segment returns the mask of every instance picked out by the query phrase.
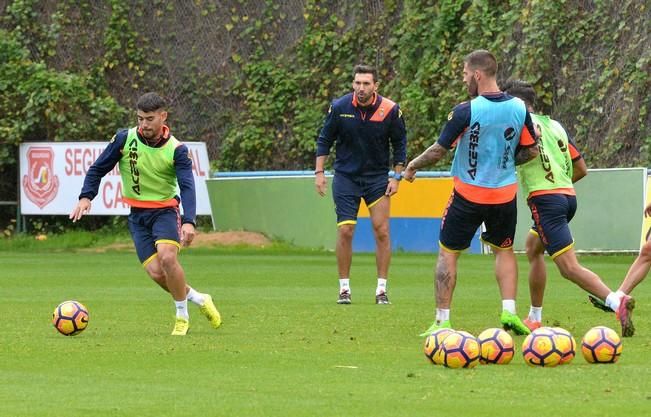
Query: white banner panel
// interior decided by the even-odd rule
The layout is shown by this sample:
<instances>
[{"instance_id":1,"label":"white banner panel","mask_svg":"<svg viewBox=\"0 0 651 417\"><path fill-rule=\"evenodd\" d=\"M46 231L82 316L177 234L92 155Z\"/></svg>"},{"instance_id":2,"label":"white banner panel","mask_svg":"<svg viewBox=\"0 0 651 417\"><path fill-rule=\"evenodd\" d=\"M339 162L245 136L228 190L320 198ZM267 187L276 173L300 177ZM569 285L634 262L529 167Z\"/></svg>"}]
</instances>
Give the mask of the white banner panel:
<instances>
[{"instance_id":1,"label":"white banner panel","mask_svg":"<svg viewBox=\"0 0 651 417\"><path fill-rule=\"evenodd\" d=\"M21 213L25 215L68 215L75 206L88 169L106 147L107 142L32 142L20 144L20 161ZM129 206L123 201L122 184L118 165L102 179L98 194L92 202L91 215L125 215L129 213ZM211 211L205 181L209 176L209 162L205 142L183 142L188 148L192 158L195 183L198 215L210 215Z\"/></svg>"}]
</instances>

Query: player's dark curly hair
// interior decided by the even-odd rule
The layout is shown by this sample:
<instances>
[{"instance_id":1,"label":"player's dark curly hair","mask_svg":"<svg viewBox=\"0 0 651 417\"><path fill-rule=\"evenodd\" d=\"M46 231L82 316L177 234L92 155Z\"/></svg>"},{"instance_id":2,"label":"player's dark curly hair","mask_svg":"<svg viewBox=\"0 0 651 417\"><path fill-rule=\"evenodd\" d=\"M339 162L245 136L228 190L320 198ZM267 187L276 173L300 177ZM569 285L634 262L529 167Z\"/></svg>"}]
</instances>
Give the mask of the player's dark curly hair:
<instances>
[{"instance_id":1,"label":"player's dark curly hair","mask_svg":"<svg viewBox=\"0 0 651 417\"><path fill-rule=\"evenodd\" d=\"M153 92L149 92L144 94L139 98L136 106L138 110L145 112L151 112L159 110L163 110L166 108L167 104L165 100L157 94Z\"/></svg>"},{"instance_id":2,"label":"player's dark curly hair","mask_svg":"<svg viewBox=\"0 0 651 417\"><path fill-rule=\"evenodd\" d=\"M373 66L363 64L359 64L354 67L353 72L353 78L356 74L361 73L365 74L369 73L372 74L373 78L373 82L377 82L378 80L378 74L377 69Z\"/></svg>"},{"instance_id":3,"label":"player's dark curly hair","mask_svg":"<svg viewBox=\"0 0 651 417\"><path fill-rule=\"evenodd\" d=\"M535 108L536 97L536 93L534 88L531 83L522 80L516 79L508 79L500 84L500 89L510 95L522 99L528 107Z\"/></svg>"}]
</instances>

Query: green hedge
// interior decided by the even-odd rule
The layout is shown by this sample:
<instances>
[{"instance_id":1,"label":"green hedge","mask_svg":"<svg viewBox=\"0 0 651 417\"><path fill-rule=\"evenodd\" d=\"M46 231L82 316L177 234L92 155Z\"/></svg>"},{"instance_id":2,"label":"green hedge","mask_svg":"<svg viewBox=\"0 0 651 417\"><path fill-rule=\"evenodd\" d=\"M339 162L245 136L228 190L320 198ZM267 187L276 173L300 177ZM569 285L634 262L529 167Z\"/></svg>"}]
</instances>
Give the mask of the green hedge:
<instances>
[{"instance_id":1,"label":"green hedge","mask_svg":"<svg viewBox=\"0 0 651 417\"><path fill-rule=\"evenodd\" d=\"M590 168L649 165L651 76L651 36L648 30L651 13L647 0L498 0L368 0L361 2L304 0L302 10L288 8L283 2L230 0L217 7L211 2L112 0L98 2L10 0L0 21L0 151L0 163L0 190L15 187L15 143L28 140L77 140L109 137L116 128L130 123L131 101L144 90L176 88L171 112L175 131L185 140L208 140L213 166L221 170L286 169L311 169L314 158L314 142L331 99L350 91L352 66L361 61L379 66L382 94L400 103L407 122L409 138L408 154L412 158L435 141L452 106L467 98L461 79L462 57L477 48L491 49L499 59L501 79L513 76L534 82L540 94L539 108L562 122L584 152ZM191 48L173 48L181 39L211 30L233 44L220 71L206 71L205 60L211 49L196 44ZM287 27L299 32L286 46ZM196 30L175 15L191 16ZM449 161L442 161L437 168L447 168ZM65 50L66 59L55 60Z\"/></svg>"}]
</instances>

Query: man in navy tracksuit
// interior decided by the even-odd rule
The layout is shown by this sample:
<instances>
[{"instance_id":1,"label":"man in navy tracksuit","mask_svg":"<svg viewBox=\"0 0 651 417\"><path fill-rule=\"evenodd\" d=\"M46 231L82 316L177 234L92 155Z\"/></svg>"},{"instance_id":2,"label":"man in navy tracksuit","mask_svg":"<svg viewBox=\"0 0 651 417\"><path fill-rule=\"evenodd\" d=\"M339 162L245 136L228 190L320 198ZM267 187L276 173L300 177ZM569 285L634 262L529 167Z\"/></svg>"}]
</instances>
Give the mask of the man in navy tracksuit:
<instances>
[{"instance_id":1,"label":"man in navy tracksuit","mask_svg":"<svg viewBox=\"0 0 651 417\"><path fill-rule=\"evenodd\" d=\"M334 100L331 105L323 127L317 141L315 180L316 190L321 196L325 195L327 183L324 171L325 161L334 142L336 153L334 165L333 198L335 203L338 229L336 249L340 288L338 304L351 304L349 277L352 258L352 241L360 203L363 198L369 210L376 242L376 258L378 281L375 300L377 304L389 304L387 293L387 282L391 253L391 244L389 234L390 196L397 193L402 171L406 158L406 128L399 105L377 94L377 71L373 66L357 65L354 69L353 92ZM395 175L388 177L392 159Z\"/></svg>"}]
</instances>

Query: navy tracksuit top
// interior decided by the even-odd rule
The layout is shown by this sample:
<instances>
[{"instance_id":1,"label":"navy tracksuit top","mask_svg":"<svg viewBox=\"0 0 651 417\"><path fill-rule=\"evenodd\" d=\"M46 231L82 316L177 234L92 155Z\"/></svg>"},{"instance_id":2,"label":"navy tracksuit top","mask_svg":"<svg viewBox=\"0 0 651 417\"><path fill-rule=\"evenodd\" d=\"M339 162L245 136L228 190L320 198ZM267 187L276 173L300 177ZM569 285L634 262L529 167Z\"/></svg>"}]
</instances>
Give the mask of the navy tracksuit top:
<instances>
[{"instance_id":1,"label":"navy tracksuit top","mask_svg":"<svg viewBox=\"0 0 651 417\"><path fill-rule=\"evenodd\" d=\"M391 155L393 160L393 165L406 163L406 128L399 105L386 98L376 94L371 105L363 107L358 104L353 93L349 93L333 101L326 117L324 125L317 139L317 157L329 154L334 142L336 153L334 167L335 172L351 176L367 176L385 174L391 169Z\"/></svg>"}]
</instances>

